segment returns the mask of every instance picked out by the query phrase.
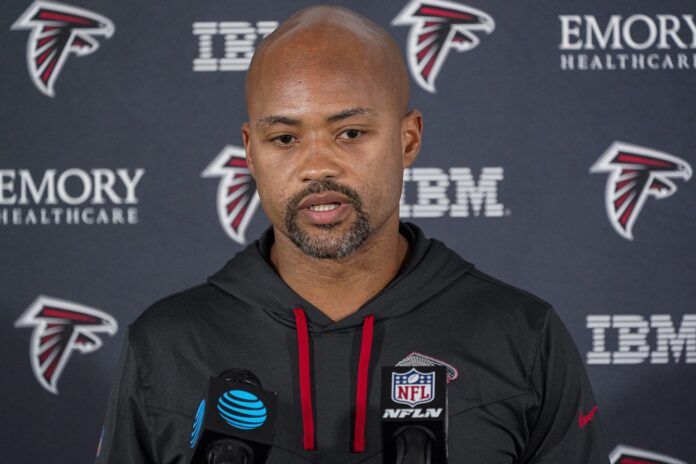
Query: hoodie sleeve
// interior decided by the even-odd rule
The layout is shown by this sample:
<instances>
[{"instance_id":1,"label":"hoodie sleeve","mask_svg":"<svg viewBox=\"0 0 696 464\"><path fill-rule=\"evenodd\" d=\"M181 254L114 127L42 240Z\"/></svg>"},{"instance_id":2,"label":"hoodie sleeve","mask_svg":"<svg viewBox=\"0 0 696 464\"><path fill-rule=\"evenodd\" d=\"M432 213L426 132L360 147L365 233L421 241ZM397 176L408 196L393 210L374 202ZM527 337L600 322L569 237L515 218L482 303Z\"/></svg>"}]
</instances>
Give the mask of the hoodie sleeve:
<instances>
[{"instance_id":1,"label":"hoodie sleeve","mask_svg":"<svg viewBox=\"0 0 696 464\"><path fill-rule=\"evenodd\" d=\"M102 431L97 453L95 464L152 464L156 463L152 450L147 413L138 371L138 365L131 339L130 340L130 327L123 346L109 398L104 426Z\"/></svg>"},{"instance_id":2,"label":"hoodie sleeve","mask_svg":"<svg viewBox=\"0 0 696 464\"><path fill-rule=\"evenodd\" d=\"M553 308L549 307L546 317L532 371L533 386L539 400L538 406L529 412L531 428L525 451L519 462L527 464L549 464L553 463L578 464L605 464L609 462L600 421L601 411L596 403L582 359L569 333Z\"/></svg>"}]
</instances>

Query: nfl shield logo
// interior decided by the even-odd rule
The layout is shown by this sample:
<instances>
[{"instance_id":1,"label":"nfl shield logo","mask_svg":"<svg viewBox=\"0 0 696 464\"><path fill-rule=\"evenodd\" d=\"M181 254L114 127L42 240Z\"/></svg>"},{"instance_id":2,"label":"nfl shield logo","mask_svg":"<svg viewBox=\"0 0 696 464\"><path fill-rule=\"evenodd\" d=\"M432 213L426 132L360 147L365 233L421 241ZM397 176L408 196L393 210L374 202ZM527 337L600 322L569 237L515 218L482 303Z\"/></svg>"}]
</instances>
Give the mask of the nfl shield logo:
<instances>
[{"instance_id":1,"label":"nfl shield logo","mask_svg":"<svg viewBox=\"0 0 696 464\"><path fill-rule=\"evenodd\" d=\"M403 373L392 372L392 381L391 398L394 402L414 407L419 404L428 403L434 399L435 391L435 372L422 372L415 368Z\"/></svg>"}]
</instances>

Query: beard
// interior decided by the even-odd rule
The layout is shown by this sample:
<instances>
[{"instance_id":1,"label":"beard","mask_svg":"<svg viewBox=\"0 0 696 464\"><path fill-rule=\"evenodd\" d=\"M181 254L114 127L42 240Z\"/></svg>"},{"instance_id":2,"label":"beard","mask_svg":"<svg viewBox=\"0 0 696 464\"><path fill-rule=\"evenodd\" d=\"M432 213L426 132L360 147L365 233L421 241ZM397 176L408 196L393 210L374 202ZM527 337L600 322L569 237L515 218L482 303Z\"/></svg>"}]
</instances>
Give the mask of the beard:
<instances>
[{"instance_id":1,"label":"beard","mask_svg":"<svg viewBox=\"0 0 696 464\"><path fill-rule=\"evenodd\" d=\"M306 188L291 197L285 209L284 221L288 236L294 244L309 256L320 259L338 259L349 255L356 251L370 235L371 231L369 216L364 210L359 195L354 189L330 180L312 182ZM337 191L350 199L356 215L354 220L349 224L340 223L315 225L319 232L312 237L307 230L301 226L298 220L299 205L303 198L311 194L321 193L325 191Z\"/></svg>"}]
</instances>

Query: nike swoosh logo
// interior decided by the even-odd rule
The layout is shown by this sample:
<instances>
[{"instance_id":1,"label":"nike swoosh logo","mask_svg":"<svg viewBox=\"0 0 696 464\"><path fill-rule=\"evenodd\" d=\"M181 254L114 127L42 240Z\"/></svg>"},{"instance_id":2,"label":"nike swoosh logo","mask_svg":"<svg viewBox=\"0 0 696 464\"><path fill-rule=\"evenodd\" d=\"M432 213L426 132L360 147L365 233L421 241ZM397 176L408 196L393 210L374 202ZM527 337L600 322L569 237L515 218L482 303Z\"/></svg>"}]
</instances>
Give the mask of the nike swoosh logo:
<instances>
[{"instance_id":1,"label":"nike swoosh logo","mask_svg":"<svg viewBox=\"0 0 696 464\"><path fill-rule=\"evenodd\" d=\"M592 420L598 409L598 406L595 406L588 414L584 415L581 409L580 414L578 420L578 424L580 428L583 428Z\"/></svg>"}]
</instances>

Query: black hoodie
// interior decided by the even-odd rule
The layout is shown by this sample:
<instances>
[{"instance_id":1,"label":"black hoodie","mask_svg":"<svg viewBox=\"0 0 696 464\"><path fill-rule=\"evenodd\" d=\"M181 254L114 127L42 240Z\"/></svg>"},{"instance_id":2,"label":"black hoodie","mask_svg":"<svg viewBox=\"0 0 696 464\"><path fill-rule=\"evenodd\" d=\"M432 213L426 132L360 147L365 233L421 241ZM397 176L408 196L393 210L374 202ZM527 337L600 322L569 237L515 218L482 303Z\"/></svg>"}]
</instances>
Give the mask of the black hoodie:
<instances>
[{"instance_id":1,"label":"black hoodie","mask_svg":"<svg viewBox=\"0 0 696 464\"><path fill-rule=\"evenodd\" d=\"M210 378L231 367L248 369L259 377L265 388L279 393L275 443L267 463L382 463L380 417L380 367L413 361L442 363L449 367L449 462L492 464L531 463L608 463L599 415L581 358L563 323L548 302L484 275L438 240L426 238L416 225L401 222L399 232L409 240L409 253L398 274L384 289L350 316L335 322L288 287L270 264L269 251L274 239L272 228L234 257L206 283L158 301L145 311L129 328L115 383L112 388L97 464L186 463L193 416Z\"/></svg>"}]
</instances>

